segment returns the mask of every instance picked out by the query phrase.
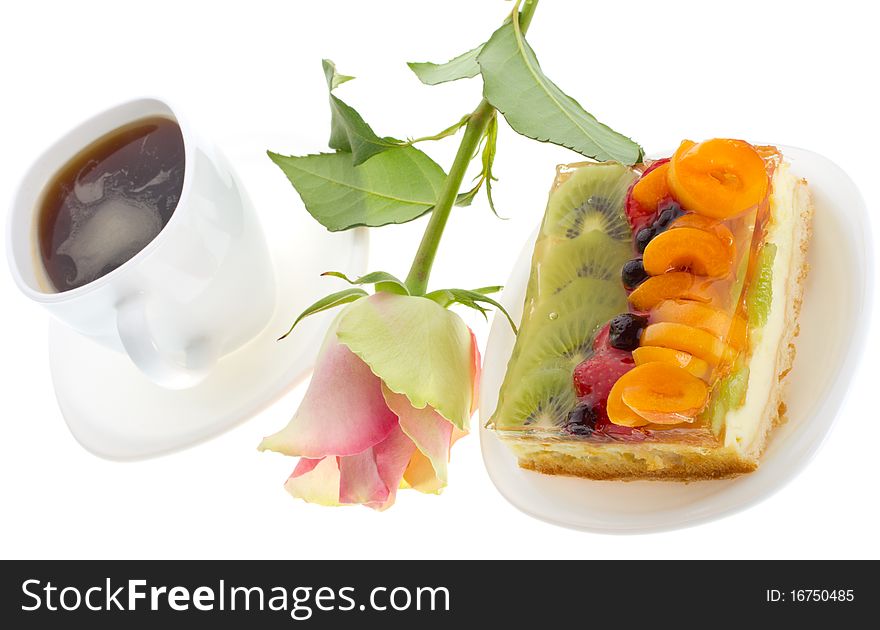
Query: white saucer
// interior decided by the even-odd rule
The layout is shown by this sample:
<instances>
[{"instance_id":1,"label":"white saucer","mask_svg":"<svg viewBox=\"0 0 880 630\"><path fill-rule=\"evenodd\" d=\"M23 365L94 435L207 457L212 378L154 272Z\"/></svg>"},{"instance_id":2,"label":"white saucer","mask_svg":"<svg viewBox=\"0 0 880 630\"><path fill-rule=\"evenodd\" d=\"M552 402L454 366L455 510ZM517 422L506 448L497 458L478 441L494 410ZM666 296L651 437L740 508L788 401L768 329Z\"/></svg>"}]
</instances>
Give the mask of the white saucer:
<instances>
[{"instance_id":1,"label":"white saucer","mask_svg":"<svg viewBox=\"0 0 880 630\"><path fill-rule=\"evenodd\" d=\"M576 529L609 533L634 533L681 528L727 516L769 497L801 472L827 437L861 356L870 320L873 266L870 224L865 203L851 179L835 164L821 155L793 147L781 147L795 174L808 179L815 201L814 233L808 257L811 265L801 317L796 362L788 380L788 422L775 430L758 471L735 479L684 484L669 482L604 482L544 475L519 468L515 457L498 438L483 427L480 432L483 457L490 477L504 497L523 512L552 523ZM503 317L495 317L485 353L480 412L482 427L496 407L498 393L515 339ZM518 258L501 299L516 321L521 315L534 239L534 235Z\"/></svg>"},{"instance_id":2,"label":"white saucer","mask_svg":"<svg viewBox=\"0 0 880 630\"><path fill-rule=\"evenodd\" d=\"M274 263L278 289L276 310L269 324L256 339L224 358L204 381L191 389L172 391L157 386L142 375L124 354L111 351L54 321L50 324L49 345L51 372L59 405L72 434L88 451L109 459L132 459L153 456L195 444L228 429L262 410L304 377L311 368L333 312L322 313L303 320L285 341L275 341L287 331L295 316L320 297L348 285L336 279L319 277L322 271L335 270L360 276L366 269L368 236L364 228L331 234L308 215L294 189L265 153L265 147L249 141L246 145L222 146L257 210Z\"/></svg>"}]
</instances>

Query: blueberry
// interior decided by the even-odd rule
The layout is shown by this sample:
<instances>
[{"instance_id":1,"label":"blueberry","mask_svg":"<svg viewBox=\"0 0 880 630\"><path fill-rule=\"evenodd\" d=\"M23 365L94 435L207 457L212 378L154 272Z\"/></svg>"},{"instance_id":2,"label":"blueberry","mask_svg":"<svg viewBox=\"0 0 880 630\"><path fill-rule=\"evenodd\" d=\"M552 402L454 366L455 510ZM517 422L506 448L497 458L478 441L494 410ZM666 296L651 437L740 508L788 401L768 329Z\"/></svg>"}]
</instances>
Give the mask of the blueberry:
<instances>
[{"instance_id":1,"label":"blueberry","mask_svg":"<svg viewBox=\"0 0 880 630\"><path fill-rule=\"evenodd\" d=\"M565 428L567 432L573 435L584 436L589 436L593 433L598 417L598 412L595 406L591 403L585 402L581 402L573 409L569 415Z\"/></svg>"},{"instance_id":2,"label":"blueberry","mask_svg":"<svg viewBox=\"0 0 880 630\"><path fill-rule=\"evenodd\" d=\"M636 249L638 253L643 253L647 245L655 235L655 231L653 227L644 227L636 234L635 241Z\"/></svg>"},{"instance_id":3,"label":"blueberry","mask_svg":"<svg viewBox=\"0 0 880 630\"><path fill-rule=\"evenodd\" d=\"M680 206L674 202L672 202L662 209L653 225L656 234L667 229L672 222L684 214L684 212Z\"/></svg>"},{"instance_id":4,"label":"blueberry","mask_svg":"<svg viewBox=\"0 0 880 630\"><path fill-rule=\"evenodd\" d=\"M566 431L573 435L587 437L591 436L594 430L593 428L583 424L578 424L573 423L566 425Z\"/></svg>"},{"instance_id":5,"label":"blueberry","mask_svg":"<svg viewBox=\"0 0 880 630\"><path fill-rule=\"evenodd\" d=\"M624 313L615 317L610 321L609 332L609 344L613 347L622 350L632 351L638 347L642 330L646 327L648 322L646 317L632 313Z\"/></svg>"},{"instance_id":6,"label":"blueberry","mask_svg":"<svg viewBox=\"0 0 880 630\"><path fill-rule=\"evenodd\" d=\"M647 279L648 275L645 271L642 258L636 258L626 262L623 266L621 273L622 281L626 289L633 290L640 284Z\"/></svg>"}]
</instances>

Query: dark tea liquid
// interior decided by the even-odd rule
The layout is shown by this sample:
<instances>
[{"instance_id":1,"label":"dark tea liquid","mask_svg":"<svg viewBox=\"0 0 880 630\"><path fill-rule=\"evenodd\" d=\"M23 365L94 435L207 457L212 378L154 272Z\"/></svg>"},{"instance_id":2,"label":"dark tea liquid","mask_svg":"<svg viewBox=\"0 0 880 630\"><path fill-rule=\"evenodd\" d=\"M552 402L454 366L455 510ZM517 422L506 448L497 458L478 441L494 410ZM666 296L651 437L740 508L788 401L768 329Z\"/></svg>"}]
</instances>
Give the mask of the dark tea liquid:
<instances>
[{"instance_id":1,"label":"dark tea liquid","mask_svg":"<svg viewBox=\"0 0 880 630\"><path fill-rule=\"evenodd\" d=\"M153 117L139 120L111 132L90 145L59 170L45 188L39 209L37 226L40 256L48 276L55 290L61 292L82 286L99 278L126 262L155 238L169 220L179 200L183 183L185 158L183 138L177 123L167 118Z\"/></svg>"}]
</instances>

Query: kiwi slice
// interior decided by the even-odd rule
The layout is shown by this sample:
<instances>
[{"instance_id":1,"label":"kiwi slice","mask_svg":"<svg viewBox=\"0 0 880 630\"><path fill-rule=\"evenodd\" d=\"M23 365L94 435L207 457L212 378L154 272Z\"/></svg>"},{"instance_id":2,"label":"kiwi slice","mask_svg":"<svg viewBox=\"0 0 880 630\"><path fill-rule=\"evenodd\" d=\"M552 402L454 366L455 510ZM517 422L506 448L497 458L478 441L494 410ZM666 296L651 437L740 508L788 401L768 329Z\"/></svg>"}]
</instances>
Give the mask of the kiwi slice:
<instances>
[{"instance_id":1,"label":"kiwi slice","mask_svg":"<svg viewBox=\"0 0 880 630\"><path fill-rule=\"evenodd\" d=\"M519 334L516 357L518 364L512 374L516 375L549 361L556 361L566 366L570 372L582 361L592 355L592 339L599 326L627 308L626 296L619 282L584 277L573 280L562 291L546 297L534 305Z\"/></svg>"},{"instance_id":2,"label":"kiwi slice","mask_svg":"<svg viewBox=\"0 0 880 630\"><path fill-rule=\"evenodd\" d=\"M549 428L563 426L577 401L571 380L571 371L553 362L529 373L525 378L518 382L516 388L503 388L495 415L496 427L500 428L509 427Z\"/></svg>"},{"instance_id":3,"label":"kiwi slice","mask_svg":"<svg viewBox=\"0 0 880 630\"><path fill-rule=\"evenodd\" d=\"M536 259L542 262L534 267L532 278L535 284L536 297L542 300L563 290L573 281L579 278L592 278L619 284L622 266L632 257L632 250L629 241L616 240L599 231L592 231L574 239L559 240L554 238L544 238L536 246Z\"/></svg>"},{"instance_id":4,"label":"kiwi slice","mask_svg":"<svg viewBox=\"0 0 880 630\"><path fill-rule=\"evenodd\" d=\"M585 164L564 175L565 179L551 194L535 250L520 329L499 395L499 404L489 423L500 430L524 427L561 427L577 402L572 381L575 366L591 355L594 335L602 324L627 308L627 295L619 276L622 266L632 255L628 226L623 209L625 192L636 176L629 168L614 163Z\"/></svg>"},{"instance_id":5,"label":"kiwi slice","mask_svg":"<svg viewBox=\"0 0 880 630\"><path fill-rule=\"evenodd\" d=\"M757 256L756 271L747 290L748 317L750 330L757 330L766 324L772 304L773 293L772 289L773 279L773 267L777 250L776 244L766 243L761 248Z\"/></svg>"},{"instance_id":6,"label":"kiwi slice","mask_svg":"<svg viewBox=\"0 0 880 630\"><path fill-rule=\"evenodd\" d=\"M614 239L628 241L630 237L630 228L622 209L627 189L637 177L631 169L617 163L587 164L576 170L551 194L546 211L542 230L545 235L573 239L595 230L602 232Z\"/></svg>"},{"instance_id":7,"label":"kiwi slice","mask_svg":"<svg viewBox=\"0 0 880 630\"><path fill-rule=\"evenodd\" d=\"M702 416L707 422L716 436L720 435L728 411L739 408L744 402L748 384L750 371L748 365L739 364L733 371L718 382L713 390L711 400L703 412Z\"/></svg>"}]
</instances>

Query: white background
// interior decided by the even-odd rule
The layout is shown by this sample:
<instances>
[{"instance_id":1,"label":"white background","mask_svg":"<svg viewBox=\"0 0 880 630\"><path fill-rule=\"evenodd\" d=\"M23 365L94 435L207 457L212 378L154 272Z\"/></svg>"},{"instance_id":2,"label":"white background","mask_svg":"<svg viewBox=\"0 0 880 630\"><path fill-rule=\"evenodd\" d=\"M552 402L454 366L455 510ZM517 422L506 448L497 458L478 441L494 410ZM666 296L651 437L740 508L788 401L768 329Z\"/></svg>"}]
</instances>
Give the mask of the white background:
<instances>
[{"instance_id":1,"label":"white background","mask_svg":"<svg viewBox=\"0 0 880 630\"><path fill-rule=\"evenodd\" d=\"M0 426L0 557L156 557L381 558L880 557L877 455L880 450L876 327L865 360L829 441L804 473L771 499L741 514L684 531L628 537L590 535L546 525L515 510L495 491L483 468L476 434L458 443L453 450L450 487L440 498L402 491L394 508L382 514L358 507L327 509L292 500L281 488L294 460L255 451L259 439L285 425L303 392L301 385L265 413L197 448L148 461L122 464L104 461L84 451L69 434L55 404L48 368L45 313L19 295L6 271L0 272L2 319ZM334 58L342 72L359 77L339 91L382 135L421 136L443 128L474 107L480 96L479 79L431 88L421 85L403 64L408 60L445 60L483 41L501 22L510 5L500 0L425 2L167 2L6 2L0 10L0 205L7 209L19 178L39 151L83 118L127 98L156 93L183 103L223 143L251 143L291 154L320 150L328 120L321 57ZM672 148L684 137L727 136L806 147L836 160L861 187L869 208L880 208L877 180L878 115L876 9L868 2L619 2L543 0L528 36L547 74L604 121L638 140L649 152ZM515 256L540 217L555 163L577 160L571 151L524 140L502 123L496 167L498 209L511 220L495 220L483 201L454 213L435 267L433 287L503 283ZM371 267L405 275L424 222L374 231ZM427 147L440 163L448 167L457 139ZM489 327L477 316L464 314L483 344ZM508 184L514 173L527 179L526 194ZM315 137L312 146L292 146L289 137Z\"/></svg>"}]
</instances>

